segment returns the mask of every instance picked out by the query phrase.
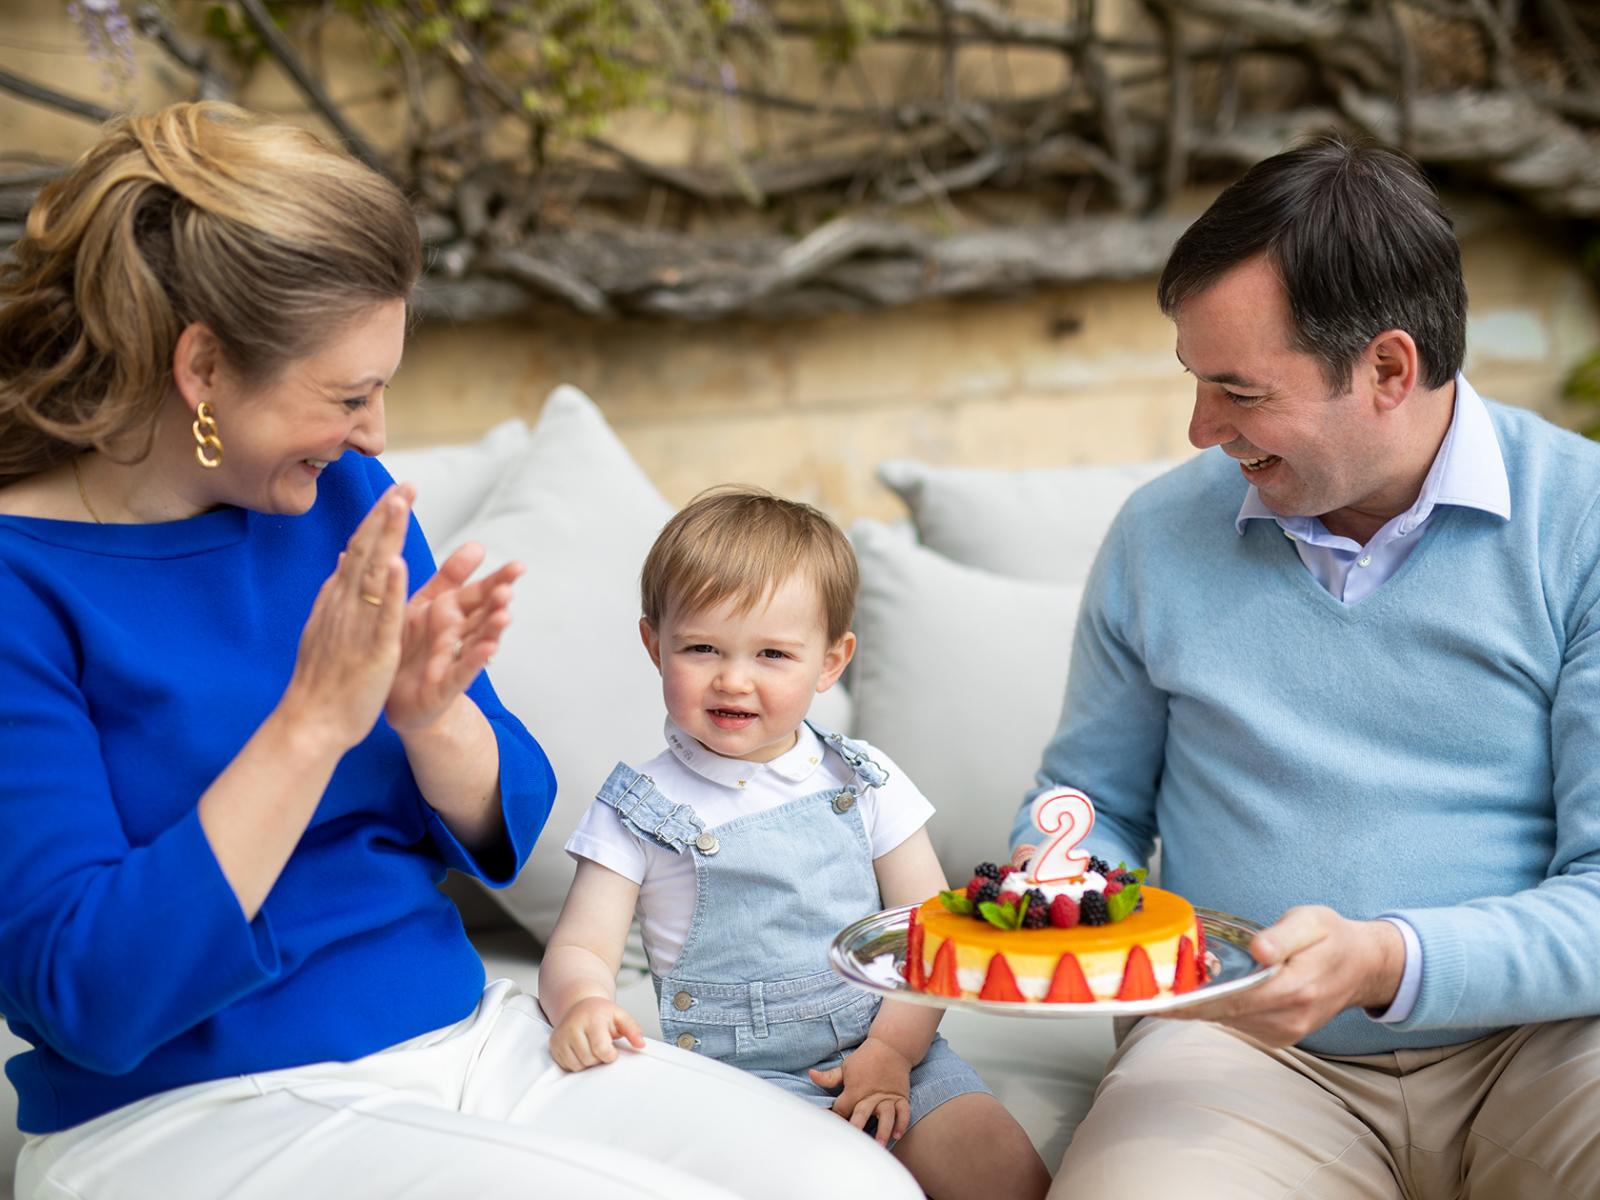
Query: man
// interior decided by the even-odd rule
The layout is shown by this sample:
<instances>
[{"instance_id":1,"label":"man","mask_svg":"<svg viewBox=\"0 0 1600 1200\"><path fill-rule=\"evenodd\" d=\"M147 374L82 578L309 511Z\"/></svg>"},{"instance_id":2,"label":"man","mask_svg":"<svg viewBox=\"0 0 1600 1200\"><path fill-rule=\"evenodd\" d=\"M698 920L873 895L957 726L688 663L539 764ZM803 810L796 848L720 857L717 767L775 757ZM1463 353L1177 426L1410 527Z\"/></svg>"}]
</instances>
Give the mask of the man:
<instances>
[{"instance_id":1,"label":"man","mask_svg":"<svg viewBox=\"0 0 1600 1200\"><path fill-rule=\"evenodd\" d=\"M1522 411L1481 400L1461 374L1466 306L1457 244L1432 187L1404 155L1326 138L1258 164L1183 234L1159 282L1159 302L1176 323L1178 359L1197 382L1190 441L1207 452L1136 493L1109 532L1084 595L1061 726L1044 753L1038 783L1079 787L1096 801L1098 820L1085 848L1111 861L1143 862L1160 836L1164 884L1195 902L1267 924L1251 951L1279 973L1256 988L1137 1024L1126 1036L1063 1162L1052 1196L1100 1195L1097 1184L1194 1197L1600 1197L1600 813L1600 448ZM1026 803L1012 842L1029 841Z\"/></svg>"}]
</instances>

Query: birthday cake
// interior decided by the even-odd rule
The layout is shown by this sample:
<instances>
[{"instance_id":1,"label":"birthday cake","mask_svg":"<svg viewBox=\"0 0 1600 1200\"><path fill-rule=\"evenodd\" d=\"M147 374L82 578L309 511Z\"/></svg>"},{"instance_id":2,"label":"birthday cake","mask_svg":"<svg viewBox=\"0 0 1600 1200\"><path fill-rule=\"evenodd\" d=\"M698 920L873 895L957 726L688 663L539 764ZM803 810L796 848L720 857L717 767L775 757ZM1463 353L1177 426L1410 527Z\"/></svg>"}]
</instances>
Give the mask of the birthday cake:
<instances>
[{"instance_id":1,"label":"birthday cake","mask_svg":"<svg viewBox=\"0 0 1600 1200\"><path fill-rule=\"evenodd\" d=\"M1041 795L1033 805L1034 824L1051 839L1041 844L1024 866L980 864L964 887L940 893L911 912L904 972L910 988L938 995L1014 1002L1081 1003L1109 1000L1139 1000L1194 990L1208 980L1203 929L1190 903L1174 893L1145 884L1145 870L1111 865L1075 850L1094 823L1093 806L1081 792L1063 789Z\"/></svg>"}]
</instances>

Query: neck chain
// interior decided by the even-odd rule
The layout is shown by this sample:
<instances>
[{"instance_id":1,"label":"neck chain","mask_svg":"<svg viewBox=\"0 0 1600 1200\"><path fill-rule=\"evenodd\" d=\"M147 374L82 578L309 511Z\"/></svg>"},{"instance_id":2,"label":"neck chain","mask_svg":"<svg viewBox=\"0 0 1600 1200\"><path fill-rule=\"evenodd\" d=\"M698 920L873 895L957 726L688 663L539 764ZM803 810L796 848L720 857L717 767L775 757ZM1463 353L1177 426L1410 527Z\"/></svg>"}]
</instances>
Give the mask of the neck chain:
<instances>
[{"instance_id":1,"label":"neck chain","mask_svg":"<svg viewBox=\"0 0 1600 1200\"><path fill-rule=\"evenodd\" d=\"M91 504L87 495L79 464L79 456L74 456L72 460L72 467L79 494L85 509L96 524L104 524Z\"/></svg>"}]
</instances>

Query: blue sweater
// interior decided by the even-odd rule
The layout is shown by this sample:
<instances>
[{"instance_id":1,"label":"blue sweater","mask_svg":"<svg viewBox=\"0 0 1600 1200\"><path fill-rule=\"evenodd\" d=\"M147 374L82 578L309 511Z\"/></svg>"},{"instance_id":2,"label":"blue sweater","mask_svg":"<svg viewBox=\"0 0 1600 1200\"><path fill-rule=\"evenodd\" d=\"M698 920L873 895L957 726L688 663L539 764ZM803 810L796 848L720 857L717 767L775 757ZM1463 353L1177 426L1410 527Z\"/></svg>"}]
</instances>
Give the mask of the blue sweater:
<instances>
[{"instance_id":1,"label":"blue sweater","mask_svg":"<svg viewBox=\"0 0 1600 1200\"><path fill-rule=\"evenodd\" d=\"M255 919L247 923L200 827L196 802L281 698L315 594L357 523L390 481L379 463L350 454L325 470L314 509L302 517L275 517L226 507L179 523L112 526L0 516L0 940L0 1012L34 1049L8 1061L24 1132L56 1131L150 1094L198 1081L319 1061L353 1059L465 1017L480 999L484 972L452 905L435 887L449 866L499 885L514 879L549 813L555 781L542 751L480 676L468 693L491 721L498 746L506 841L487 863L466 852L421 797L397 736L384 720L339 763L309 826ZM435 570L414 520L404 549L413 589Z\"/></svg>"},{"instance_id":2,"label":"blue sweater","mask_svg":"<svg viewBox=\"0 0 1600 1200\"><path fill-rule=\"evenodd\" d=\"M1489 404L1511 486L1511 520L1467 508L1439 508L1408 561L1370 597L1346 607L1318 585L1274 522L1233 523L1248 485L1224 454L1204 454L1136 492L1113 525L1089 578L1079 619L1061 725L1045 752L1038 783L1079 786L1097 803L1097 823L1086 847L1112 861L1144 862L1160 834L1164 883L1197 903L1271 924L1291 905L1324 904L1355 920L1395 913L1414 925L1424 950L1421 995L1405 1021L1383 1025L1349 1009L1303 1041L1314 1052L1359 1053L1457 1043L1507 1025L1600 1013L1600 510L1600 448L1525 411ZM1030 828L1026 803L1015 826L1014 843Z\"/></svg>"}]
</instances>

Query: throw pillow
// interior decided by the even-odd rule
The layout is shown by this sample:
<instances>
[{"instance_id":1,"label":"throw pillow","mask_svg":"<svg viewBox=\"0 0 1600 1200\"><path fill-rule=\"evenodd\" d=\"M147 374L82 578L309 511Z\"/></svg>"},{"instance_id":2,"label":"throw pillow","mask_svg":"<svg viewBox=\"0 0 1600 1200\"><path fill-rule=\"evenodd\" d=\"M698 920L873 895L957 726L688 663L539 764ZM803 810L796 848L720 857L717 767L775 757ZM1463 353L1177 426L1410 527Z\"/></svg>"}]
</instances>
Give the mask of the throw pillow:
<instances>
[{"instance_id":1,"label":"throw pillow","mask_svg":"<svg viewBox=\"0 0 1600 1200\"><path fill-rule=\"evenodd\" d=\"M1097 464L1012 471L978 468L937 466L898 458L880 463L877 476L908 505L921 543L957 562L1014 577L1061 583L1082 583L1112 519L1133 490L1174 466L1173 460L1110 466Z\"/></svg>"},{"instance_id":2,"label":"throw pillow","mask_svg":"<svg viewBox=\"0 0 1600 1200\"><path fill-rule=\"evenodd\" d=\"M480 509L497 480L526 447L530 431L521 419L511 419L497 425L476 442L462 445L446 445L388 451L380 458L395 480L417 484L416 517L436 552Z\"/></svg>"},{"instance_id":3,"label":"throw pillow","mask_svg":"<svg viewBox=\"0 0 1600 1200\"><path fill-rule=\"evenodd\" d=\"M661 750L664 713L660 680L640 641L638 577L647 549L674 509L645 476L588 396L566 385L551 392L519 458L494 487L480 511L435 553L441 558L465 541L478 541L486 550L485 572L515 558L528 566L512 600L512 620L488 673L505 705L519 716L550 757L559 782L555 807L519 880L491 894L542 943L550 937L575 869L563 845L615 763L643 761ZM818 699L813 715L837 728L850 728L848 699L838 687Z\"/></svg>"},{"instance_id":4,"label":"throw pillow","mask_svg":"<svg viewBox=\"0 0 1600 1200\"><path fill-rule=\"evenodd\" d=\"M851 531L861 565L862 589L856 624L859 646L851 671L857 735L880 747L920 788L937 809L929 830L949 879L963 882L974 863L1006 854L1010 826L1059 719L1081 587L1010 578L957 563L901 537L880 522L862 520Z\"/></svg>"}]
</instances>

